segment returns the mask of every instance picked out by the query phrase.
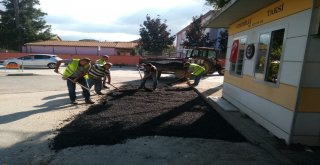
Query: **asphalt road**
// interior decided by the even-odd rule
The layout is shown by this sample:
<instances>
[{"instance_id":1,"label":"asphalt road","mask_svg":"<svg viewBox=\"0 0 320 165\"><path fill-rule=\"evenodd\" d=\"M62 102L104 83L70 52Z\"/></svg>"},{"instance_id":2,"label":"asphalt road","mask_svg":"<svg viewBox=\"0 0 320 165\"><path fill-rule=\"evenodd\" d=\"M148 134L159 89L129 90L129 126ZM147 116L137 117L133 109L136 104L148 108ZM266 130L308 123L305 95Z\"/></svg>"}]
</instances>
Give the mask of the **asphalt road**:
<instances>
[{"instance_id":1,"label":"asphalt road","mask_svg":"<svg viewBox=\"0 0 320 165\"><path fill-rule=\"evenodd\" d=\"M0 160L0 164L70 164L103 164L107 162L114 164L210 164L211 162L219 164L277 164L268 153L248 143L234 143L205 139L182 138L168 137L145 137L128 141L127 143L109 146L88 146L72 148L56 153L49 149L50 141L55 135L55 131L71 121L78 114L88 109L90 105L80 104L76 106L70 105L67 91L66 82L58 75L49 69L32 69L24 70L23 73L16 70L5 71L0 68ZM123 84L134 84L138 86L140 82L140 74L133 68L122 68L114 67L111 71L113 84L119 87ZM171 75L165 75L160 81L160 86L175 80ZM212 79L214 83L222 83L224 77L208 76L205 81ZM81 103L83 100L79 89L77 94ZM96 101L101 97L93 94L92 99ZM20 76L8 76L9 74L20 74ZM147 85L152 85L150 80ZM105 90L102 92L109 92Z\"/></svg>"},{"instance_id":2,"label":"asphalt road","mask_svg":"<svg viewBox=\"0 0 320 165\"><path fill-rule=\"evenodd\" d=\"M54 136L53 131L63 125L71 117L87 109L90 105L82 104L71 107L69 99L65 80L62 80L60 75L54 73L52 69L25 69L23 72L18 70L8 70L0 69L0 145L0 164L47 164L48 160L55 154L48 148L49 141L47 140ZM140 75L132 68L118 68L116 67L112 69L112 83L117 86L121 86L122 83L139 83ZM77 86L77 93L79 100L83 102L80 86ZM92 92L92 99L98 101L100 97Z\"/></svg>"}]
</instances>

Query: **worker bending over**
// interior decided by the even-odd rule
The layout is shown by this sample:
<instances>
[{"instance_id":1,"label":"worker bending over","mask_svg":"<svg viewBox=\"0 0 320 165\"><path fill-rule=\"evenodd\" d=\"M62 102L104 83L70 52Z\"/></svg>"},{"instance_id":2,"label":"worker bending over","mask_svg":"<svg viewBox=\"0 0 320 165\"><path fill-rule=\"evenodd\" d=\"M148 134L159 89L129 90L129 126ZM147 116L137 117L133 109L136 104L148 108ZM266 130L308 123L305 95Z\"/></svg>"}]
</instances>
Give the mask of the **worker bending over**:
<instances>
[{"instance_id":1,"label":"worker bending over","mask_svg":"<svg viewBox=\"0 0 320 165\"><path fill-rule=\"evenodd\" d=\"M201 79L201 78L205 72L205 68L197 64L193 63L186 62L184 65L184 67L186 70L185 78L189 78L188 79L192 76L194 76L194 84L193 82L192 86L197 86L199 83Z\"/></svg>"},{"instance_id":2,"label":"worker bending over","mask_svg":"<svg viewBox=\"0 0 320 165\"><path fill-rule=\"evenodd\" d=\"M90 67L90 62L92 61L88 58L83 58L81 59L72 59L70 63L67 66L63 73L63 78L67 80L67 85L70 99L72 104L77 104L76 98L76 94L75 89L76 91L76 84L74 83L78 83L82 85L82 90L82 94L85 99L86 104L94 104L94 103L90 98L90 93L88 89L83 88L84 87L88 88L88 84L87 82L88 76L87 74ZM70 62L66 60L62 60L57 62L56 67L54 71L59 74L58 70L62 62L63 63Z\"/></svg>"},{"instance_id":3,"label":"worker bending over","mask_svg":"<svg viewBox=\"0 0 320 165\"><path fill-rule=\"evenodd\" d=\"M108 62L109 58L109 56L107 55L103 55L101 58L96 61L96 64L104 65ZM103 82L102 83L104 88L108 89L110 87L106 86L106 80L107 76L104 76L103 78Z\"/></svg>"},{"instance_id":4,"label":"worker bending over","mask_svg":"<svg viewBox=\"0 0 320 165\"><path fill-rule=\"evenodd\" d=\"M99 95L103 95L102 91L101 93L102 87L102 78L106 77L108 78L108 82L106 83L110 84L111 83L110 68L112 67L112 63L111 63L108 62L103 65L97 64L92 65L90 69L89 70L89 77L88 81L89 87L90 89L94 84L94 89L97 94Z\"/></svg>"},{"instance_id":5,"label":"worker bending over","mask_svg":"<svg viewBox=\"0 0 320 165\"><path fill-rule=\"evenodd\" d=\"M137 89L145 89L145 84L147 80L147 79L152 78L153 80L153 90L155 90L156 89L158 84L157 75L157 68L153 65L151 63L147 63L144 67L145 69L144 74L144 78L143 76L142 81L139 88Z\"/></svg>"}]
</instances>

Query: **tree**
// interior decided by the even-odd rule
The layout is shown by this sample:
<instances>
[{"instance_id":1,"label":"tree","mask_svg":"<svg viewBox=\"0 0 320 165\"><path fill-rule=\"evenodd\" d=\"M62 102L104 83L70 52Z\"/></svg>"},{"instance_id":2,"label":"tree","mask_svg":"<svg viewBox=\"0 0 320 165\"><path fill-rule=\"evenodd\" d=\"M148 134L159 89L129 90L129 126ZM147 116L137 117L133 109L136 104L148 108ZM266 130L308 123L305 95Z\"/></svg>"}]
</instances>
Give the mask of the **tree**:
<instances>
[{"instance_id":1,"label":"tree","mask_svg":"<svg viewBox=\"0 0 320 165\"><path fill-rule=\"evenodd\" d=\"M206 0L206 3L209 5L215 6L213 7L219 9L221 8L225 5L231 1L229 0Z\"/></svg>"},{"instance_id":2,"label":"tree","mask_svg":"<svg viewBox=\"0 0 320 165\"><path fill-rule=\"evenodd\" d=\"M227 49L228 37L228 30L225 30L221 31L219 36L218 39L219 45L219 49L220 49L222 53L226 53Z\"/></svg>"},{"instance_id":3,"label":"tree","mask_svg":"<svg viewBox=\"0 0 320 165\"><path fill-rule=\"evenodd\" d=\"M183 41L183 46L186 47L192 48L195 47L213 47L214 45L214 40L210 39L210 37L209 33L204 34L205 29L201 27L201 23L202 17L201 15L200 18L196 17L193 17L193 22L191 23L186 31L186 40Z\"/></svg>"},{"instance_id":4,"label":"tree","mask_svg":"<svg viewBox=\"0 0 320 165\"><path fill-rule=\"evenodd\" d=\"M50 39L53 35L51 33L51 26L47 25L43 17L47 14L38 9L34 7L39 4L39 0L2 0L1 4L2 3L7 10L0 11L1 16L0 25L0 47L8 49L16 50L20 50L22 45L26 43L35 41L46 40Z\"/></svg>"},{"instance_id":5,"label":"tree","mask_svg":"<svg viewBox=\"0 0 320 165\"><path fill-rule=\"evenodd\" d=\"M151 19L151 18L148 14L146 17L146 21L143 22L143 25L140 25L140 30L139 30L141 38L139 41L139 45L144 51L148 51L154 55L160 55L164 49L168 49L170 45L172 45L175 38L175 36L169 36L170 34L170 30L167 30L166 20L162 23L160 18Z\"/></svg>"}]
</instances>

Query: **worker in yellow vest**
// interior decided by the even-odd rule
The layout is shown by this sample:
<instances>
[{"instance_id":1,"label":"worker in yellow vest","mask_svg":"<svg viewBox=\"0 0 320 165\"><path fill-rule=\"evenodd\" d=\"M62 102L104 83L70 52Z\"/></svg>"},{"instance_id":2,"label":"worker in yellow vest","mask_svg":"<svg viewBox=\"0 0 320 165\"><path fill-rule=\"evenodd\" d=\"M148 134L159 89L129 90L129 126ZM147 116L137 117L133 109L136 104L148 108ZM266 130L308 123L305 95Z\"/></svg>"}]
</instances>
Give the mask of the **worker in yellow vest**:
<instances>
[{"instance_id":1,"label":"worker in yellow vest","mask_svg":"<svg viewBox=\"0 0 320 165\"><path fill-rule=\"evenodd\" d=\"M63 78L67 80L67 85L70 99L72 104L77 104L76 97L76 91L75 93L76 87L76 83L78 83L82 85L82 93L83 97L85 98L85 102L88 104L94 104L94 103L90 98L90 93L87 82L88 76L87 74L89 69L91 65L90 64L91 60L88 58L84 58L80 59L72 59L67 66L63 73ZM68 61L64 60L62 60L57 62L55 70L56 74L60 72L58 70L61 64L61 63L65 63ZM87 87L85 88L83 88L83 87Z\"/></svg>"},{"instance_id":2,"label":"worker in yellow vest","mask_svg":"<svg viewBox=\"0 0 320 165\"><path fill-rule=\"evenodd\" d=\"M186 62L184 65L184 67L186 70L185 78L191 78L189 77L194 76L194 84L193 82L192 86L197 86L199 83L201 79L201 78L205 72L205 68L197 64L193 63Z\"/></svg>"},{"instance_id":3,"label":"worker in yellow vest","mask_svg":"<svg viewBox=\"0 0 320 165\"><path fill-rule=\"evenodd\" d=\"M103 55L101 58L96 61L96 64L104 65L108 62L109 58L109 56L107 55ZM106 86L106 80L107 76L105 76L104 75L102 84L104 88L108 89L110 87Z\"/></svg>"}]
</instances>

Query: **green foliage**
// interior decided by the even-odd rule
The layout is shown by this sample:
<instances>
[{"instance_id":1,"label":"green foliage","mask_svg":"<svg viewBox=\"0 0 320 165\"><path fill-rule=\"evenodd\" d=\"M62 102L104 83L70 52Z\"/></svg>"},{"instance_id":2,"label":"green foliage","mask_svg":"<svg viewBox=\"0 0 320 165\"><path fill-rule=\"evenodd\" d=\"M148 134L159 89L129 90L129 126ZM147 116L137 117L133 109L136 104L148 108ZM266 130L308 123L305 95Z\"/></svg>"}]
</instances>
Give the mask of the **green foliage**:
<instances>
[{"instance_id":1,"label":"green foliage","mask_svg":"<svg viewBox=\"0 0 320 165\"><path fill-rule=\"evenodd\" d=\"M268 73L266 78L267 80L268 81L276 83L276 78L278 77L278 73L280 64L280 60L282 52L282 42L275 40L272 45L271 48L271 52L269 56Z\"/></svg>"},{"instance_id":2,"label":"green foliage","mask_svg":"<svg viewBox=\"0 0 320 165\"><path fill-rule=\"evenodd\" d=\"M51 33L51 26L47 25L43 17L47 14L38 9L34 7L39 4L39 0L21 0L18 4L19 8L18 12L19 18L19 22L16 21L15 13L14 0L4 0L1 2L7 10L0 11L1 16L0 23L0 47L7 49L20 50L22 45L26 43L35 41L46 40L50 39L53 35Z\"/></svg>"},{"instance_id":3,"label":"green foliage","mask_svg":"<svg viewBox=\"0 0 320 165\"><path fill-rule=\"evenodd\" d=\"M225 5L231 1L229 0L206 0L206 3L209 5L215 6L213 7L219 9L221 8Z\"/></svg>"},{"instance_id":4,"label":"green foliage","mask_svg":"<svg viewBox=\"0 0 320 165\"><path fill-rule=\"evenodd\" d=\"M151 18L148 14L146 17L146 21L143 22L143 25L140 25L140 30L139 30L141 38L139 41L140 48L144 50L145 51L151 52L151 54L157 55L161 54L163 50L167 49L171 45L172 45L175 38L175 36L169 36L170 34L170 30L167 30L166 20L162 23L160 18L151 19Z\"/></svg>"},{"instance_id":5,"label":"green foliage","mask_svg":"<svg viewBox=\"0 0 320 165\"><path fill-rule=\"evenodd\" d=\"M282 52L282 42L280 43L276 41L274 41L271 47L270 60L273 61L280 61L281 56Z\"/></svg>"},{"instance_id":6,"label":"green foliage","mask_svg":"<svg viewBox=\"0 0 320 165\"><path fill-rule=\"evenodd\" d=\"M218 39L219 45L219 49L220 49L222 53L226 53L227 49L228 37L228 30L223 30L225 31L221 31L219 36Z\"/></svg>"},{"instance_id":7,"label":"green foliage","mask_svg":"<svg viewBox=\"0 0 320 165\"><path fill-rule=\"evenodd\" d=\"M201 15L200 18L196 17L193 17L193 22L191 23L186 31L186 40L183 41L183 46L188 48L201 47L213 47L214 45L214 41L211 39L210 38L209 33L204 34L205 29L201 27Z\"/></svg>"}]
</instances>

